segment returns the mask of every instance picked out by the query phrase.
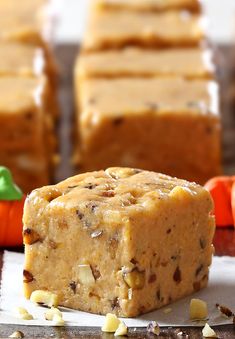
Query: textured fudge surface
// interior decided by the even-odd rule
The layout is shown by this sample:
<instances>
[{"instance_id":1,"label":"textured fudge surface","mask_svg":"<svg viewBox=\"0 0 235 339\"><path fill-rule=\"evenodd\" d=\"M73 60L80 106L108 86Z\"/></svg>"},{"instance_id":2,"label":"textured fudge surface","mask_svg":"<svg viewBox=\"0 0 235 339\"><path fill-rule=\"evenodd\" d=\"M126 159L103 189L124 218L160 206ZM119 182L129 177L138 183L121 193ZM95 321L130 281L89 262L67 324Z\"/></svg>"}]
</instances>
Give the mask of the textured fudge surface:
<instances>
[{"instance_id":1,"label":"textured fudge surface","mask_svg":"<svg viewBox=\"0 0 235 339\"><path fill-rule=\"evenodd\" d=\"M210 264L213 249L211 244L214 231L214 219L210 214L212 207L212 201L208 192L198 185L157 173L127 168L111 168L104 171L86 173L68 179L54 186L44 187L34 191L28 196L25 206L23 222L24 226L25 257L24 272L24 291L27 298L37 289L48 290L57 294L60 300L60 305L91 312L103 314L111 312L124 316L135 316L160 307L206 286L208 279L208 268Z\"/></svg>"},{"instance_id":2,"label":"textured fudge surface","mask_svg":"<svg viewBox=\"0 0 235 339\"><path fill-rule=\"evenodd\" d=\"M200 19L198 15L176 11L172 11L161 13L153 13L149 12L143 13L124 11L126 10L117 11L93 10L90 15L88 26L83 45L84 49L88 51L112 48L118 48L130 45L153 47L182 46L197 46L203 37L203 31L200 23Z\"/></svg>"},{"instance_id":3,"label":"textured fudge surface","mask_svg":"<svg viewBox=\"0 0 235 339\"><path fill-rule=\"evenodd\" d=\"M3 41L0 45L0 76L8 75L31 76L35 76L43 74L45 70L45 60L42 49L27 45L12 42L10 43L3 43Z\"/></svg>"},{"instance_id":4,"label":"textured fudge surface","mask_svg":"<svg viewBox=\"0 0 235 339\"><path fill-rule=\"evenodd\" d=\"M212 55L210 51L198 48L158 50L144 50L136 48L127 48L120 51L106 51L96 52L78 57L76 67L76 76L83 77L110 77L133 76L142 76L146 77L155 76L183 76L189 78L208 78L213 77L214 70L214 66L212 62Z\"/></svg>"},{"instance_id":5,"label":"textured fudge surface","mask_svg":"<svg viewBox=\"0 0 235 339\"><path fill-rule=\"evenodd\" d=\"M218 112L218 101L217 84L212 81L197 80L191 81L175 78L148 79L140 78L128 78L110 80L100 79L84 80L77 86L79 94L78 104L80 108L80 114L78 118L78 128L81 136L78 160L83 171L95 170L113 166L123 166L134 167L152 170L203 184L211 177L221 173L221 153L220 136L221 124Z\"/></svg>"},{"instance_id":6,"label":"textured fudge surface","mask_svg":"<svg viewBox=\"0 0 235 339\"><path fill-rule=\"evenodd\" d=\"M0 88L1 92L0 105L0 111L2 115L3 113L10 114L17 114L23 111L28 111L28 112L38 106L42 105L42 100L40 96L43 91L43 87L45 87L45 81L44 77L38 78L29 78L9 76L0 78Z\"/></svg>"},{"instance_id":7,"label":"textured fudge surface","mask_svg":"<svg viewBox=\"0 0 235 339\"><path fill-rule=\"evenodd\" d=\"M125 8L137 10L154 10L158 11L172 9L188 9L194 11L199 11L200 9L200 2L197 0L144 0L146 1L140 0L95 0L94 2L96 6L100 7L101 8L109 8L116 9Z\"/></svg>"},{"instance_id":8,"label":"textured fudge surface","mask_svg":"<svg viewBox=\"0 0 235 339\"><path fill-rule=\"evenodd\" d=\"M96 120L108 115L113 117L152 111L155 115L167 113L168 111L180 114L184 113L204 115L209 112L216 115L218 114L218 90L216 82L212 81L197 80L193 81L189 81L179 78L163 78L145 79L140 77L136 79L115 79L111 81L104 79L90 79L82 81L80 84L81 95L80 96L82 112L83 115L93 115L94 125Z\"/></svg>"}]
</instances>

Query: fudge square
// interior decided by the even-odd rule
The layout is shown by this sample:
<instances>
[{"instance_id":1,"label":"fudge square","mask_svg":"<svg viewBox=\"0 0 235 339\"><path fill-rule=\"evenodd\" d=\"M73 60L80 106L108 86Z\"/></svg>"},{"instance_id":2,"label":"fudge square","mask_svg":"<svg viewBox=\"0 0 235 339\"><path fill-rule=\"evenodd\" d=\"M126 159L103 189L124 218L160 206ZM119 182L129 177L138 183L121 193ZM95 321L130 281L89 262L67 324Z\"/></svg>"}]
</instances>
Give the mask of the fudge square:
<instances>
[{"instance_id":1,"label":"fudge square","mask_svg":"<svg viewBox=\"0 0 235 339\"><path fill-rule=\"evenodd\" d=\"M42 46L46 45L47 33L49 22L47 15L48 0L20 0L21 6L16 6L16 0L1 0L0 3L1 16L0 29L0 40L7 41L16 41L24 43Z\"/></svg>"},{"instance_id":2,"label":"fudge square","mask_svg":"<svg viewBox=\"0 0 235 339\"><path fill-rule=\"evenodd\" d=\"M23 76L34 77L39 76L47 72L47 68L46 61L44 55L43 50L34 46L19 43L15 42L1 42L0 47L0 76Z\"/></svg>"},{"instance_id":3,"label":"fudge square","mask_svg":"<svg viewBox=\"0 0 235 339\"><path fill-rule=\"evenodd\" d=\"M212 202L209 192L199 185L157 173L127 168L110 168L105 170L77 175L58 184L35 190L27 198L23 216L24 228L25 257L24 270L24 293L28 299L34 290L46 290L58 295L60 305L89 312L101 314L112 312L120 316L131 317L159 308L205 287L208 281L208 267L210 266L213 252L212 240L214 232L214 217L210 215Z\"/></svg>"},{"instance_id":4,"label":"fudge square","mask_svg":"<svg viewBox=\"0 0 235 339\"><path fill-rule=\"evenodd\" d=\"M133 48L124 48L123 50L99 51L87 54L80 55L77 59L75 71L75 77L85 78L96 77L110 78L121 77L132 77L141 76L145 77L166 76L181 76L192 79L195 78L214 78L215 68L212 59L212 50L195 47L196 48L180 48L157 50L140 49L132 47Z\"/></svg>"},{"instance_id":5,"label":"fudge square","mask_svg":"<svg viewBox=\"0 0 235 339\"><path fill-rule=\"evenodd\" d=\"M121 10L98 10L93 8L90 12L90 16L83 44L83 50L87 52L115 48L122 48L128 46L136 46L158 48L165 47L188 46L198 46L204 37L204 32L201 23L200 15L187 12L171 11L156 13L147 12L143 13L139 13L135 11Z\"/></svg>"},{"instance_id":6,"label":"fudge square","mask_svg":"<svg viewBox=\"0 0 235 339\"><path fill-rule=\"evenodd\" d=\"M12 172L16 182L23 190L26 193L37 187L48 184L50 175L50 169L52 165L55 148L55 137L53 127L52 117L47 110L48 105L47 80L44 76L36 78L32 77L5 76L0 78L0 91L1 95L0 104L0 124L1 128L0 139L1 148L0 149L0 163L5 166L9 167Z\"/></svg>"},{"instance_id":7,"label":"fudge square","mask_svg":"<svg viewBox=\"0 0 235 339\"><path fill-rule=\"evenodd\" d=\"M179 9L189 10L195 12L200 12L201 8L200 0L144 0L146 1L140 0L94 0L94 5L100 8L111 9L125 9L145 11L162 11L172 9L176 9L181 10Z\"/></svg>"},{"instance_id":8,"label":"fudge square","mask_svg":"<svg viewBox=\"0 0 235 339\"><path fill-rule=\"evenodd\" d=\"M221 123L218 111L218 86L214 81L200 80L191 81L179 78L137 78L109 79L87 79L79 82L76 87L78 108L78 129L80 136L80 142L76 154L81 171L97 170L113 166L134 167L155 171L204 184L210 177L221 173Z\"/></svg>"},{"instance_id":9,"label":"fudge square","mask_svg":"<svg viewBox=\"0 0 235 339\"><path fill-rule=\"evenodd\" d=\"M49 0L20 0L20 6L16 4L16 0L0 0L0 7L1 18L0 23L0 42L16 42L40 47L44 50L48 67L50 68L51 76L55 78L55 82L57 78L57 67L50 45L53 29L53 22L54 22Z\"/></svg>"}]
</instances>

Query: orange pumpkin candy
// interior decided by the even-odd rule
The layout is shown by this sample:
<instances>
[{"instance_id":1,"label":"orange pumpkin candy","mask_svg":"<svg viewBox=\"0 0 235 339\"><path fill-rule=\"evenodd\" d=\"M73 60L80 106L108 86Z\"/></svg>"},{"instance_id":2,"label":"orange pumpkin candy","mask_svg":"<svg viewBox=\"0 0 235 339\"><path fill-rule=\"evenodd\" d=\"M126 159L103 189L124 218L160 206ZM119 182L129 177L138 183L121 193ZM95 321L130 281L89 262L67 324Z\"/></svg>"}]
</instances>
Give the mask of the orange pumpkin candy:
<instances>
[{"instance_id":1,"label":"orange pumpkin candy","mask_svg":"<svg viewBox=\"0 0 235 339\"><path fill-rule=\"evenodd\" d=\"M216 220L216 225L220 227L225 227L235 225L235 176L221 176L210 179L206 184L205 187L211 194L214 201L214 212Z\"/></svg>"},{"instance_id":2,"label":"orange pumpkin candy","mask_svg":"<svg viewBox=\"0 0 235 339\"><path fill-rule=\"evenodd\" d=\"M25 198L22 193L18 186L13 182L12 177L10 171L6 167L0 166L0 246L3 247L15 246L19 246L23 244L22 232L23 224L22 226L23 209Z\"/></svg>"},{"instance_id":3,"label":"orange pumpkin candy","mask_svg":"<svg viewBox=\"0 0 235 339\"><path fill-rule=\"evenodd\" d=\"M22 232L23 226L22 222L24 202L25 202L25 197L23 197L22 200L10 201L0 201L0 246L2 247L21 246L23 243Z\"/></svg>"}]
</instances>

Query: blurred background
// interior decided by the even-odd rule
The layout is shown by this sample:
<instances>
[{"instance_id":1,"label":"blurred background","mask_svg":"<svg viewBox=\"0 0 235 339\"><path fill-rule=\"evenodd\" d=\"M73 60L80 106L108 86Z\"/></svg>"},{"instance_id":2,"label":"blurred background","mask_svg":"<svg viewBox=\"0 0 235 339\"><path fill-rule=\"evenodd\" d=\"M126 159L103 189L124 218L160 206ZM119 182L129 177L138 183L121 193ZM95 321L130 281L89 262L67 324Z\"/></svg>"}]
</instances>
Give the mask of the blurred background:
<instances>
[{"instance_id":1,"label":"blurred background","mask_svg":"<svg viewBox=\"0 0 235 339\"><path fill-rule=\"evenodd\" d=\"M228 44L235 40L235 0L203 0L202 2L204 5L205 13L209 20L208 25L208 35L215 43ZM74 43L80 41L83 35L87 15L87 11L89 4L89 0L60 0L60 14L61 18L56 33L56 42L61 43Z\"/></svg>"}]
</instances>

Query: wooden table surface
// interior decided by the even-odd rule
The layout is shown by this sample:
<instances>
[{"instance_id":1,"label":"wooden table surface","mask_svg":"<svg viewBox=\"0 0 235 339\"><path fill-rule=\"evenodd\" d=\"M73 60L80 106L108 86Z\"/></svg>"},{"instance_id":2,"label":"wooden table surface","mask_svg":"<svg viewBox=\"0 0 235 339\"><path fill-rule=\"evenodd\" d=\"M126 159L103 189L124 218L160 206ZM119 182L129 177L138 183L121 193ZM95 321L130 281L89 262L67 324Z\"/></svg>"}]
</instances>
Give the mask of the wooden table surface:
<instances>
[{"instance_id":1,"label":"wooden table surface","mask_svg":"<svg viewBox=\"0 0 235 339\"><path fill-rule=\"evenodd\" d=\"M63 161L55 176L57 181L65 178L73 173L73 169L69 164L71 152L71 144L66 141L72 138L72 128L74 113L73 97L72 68L79 47L72 45L62 45L56 47L56 53L60 70L60 75L59 98L61 109L61 114L60 125L58 129L59 137L61 141L61 152ZM216 52L217 58L217 62L219 66L218 71L221 87L222 107L221 107L224 131L223 138L224 172L230 174L235 173L235 56L233 47L220 46ZM0 325L0 338L6 338L15 331L19 330L23 332L26 338L78 338L87 339L96 338L109 339L114 338L113 334L102 333L99 328L61 327L63 328L53 327L21 326L17 325ZM217 256L226 255L235 256L235 232L233 228L227 229L217 229L214 239L214 244ZM163 328L158 339L174 338L178 339L183 338L198 339L202 338L201 328L182 328L188 336L178 337L178 328ZM214 327L219 338L230 339L235 339L235 326L230 325ZM136 329L131 328L128 337L133 338L154 338L155 336L147 333L145 328ZM0 269L2 264L2 256L3 252L0 252ZM234 293L235 291L235 280L234 282ZM14 249L18 251L23 249Z\"/></svg>"}]
</instances>

